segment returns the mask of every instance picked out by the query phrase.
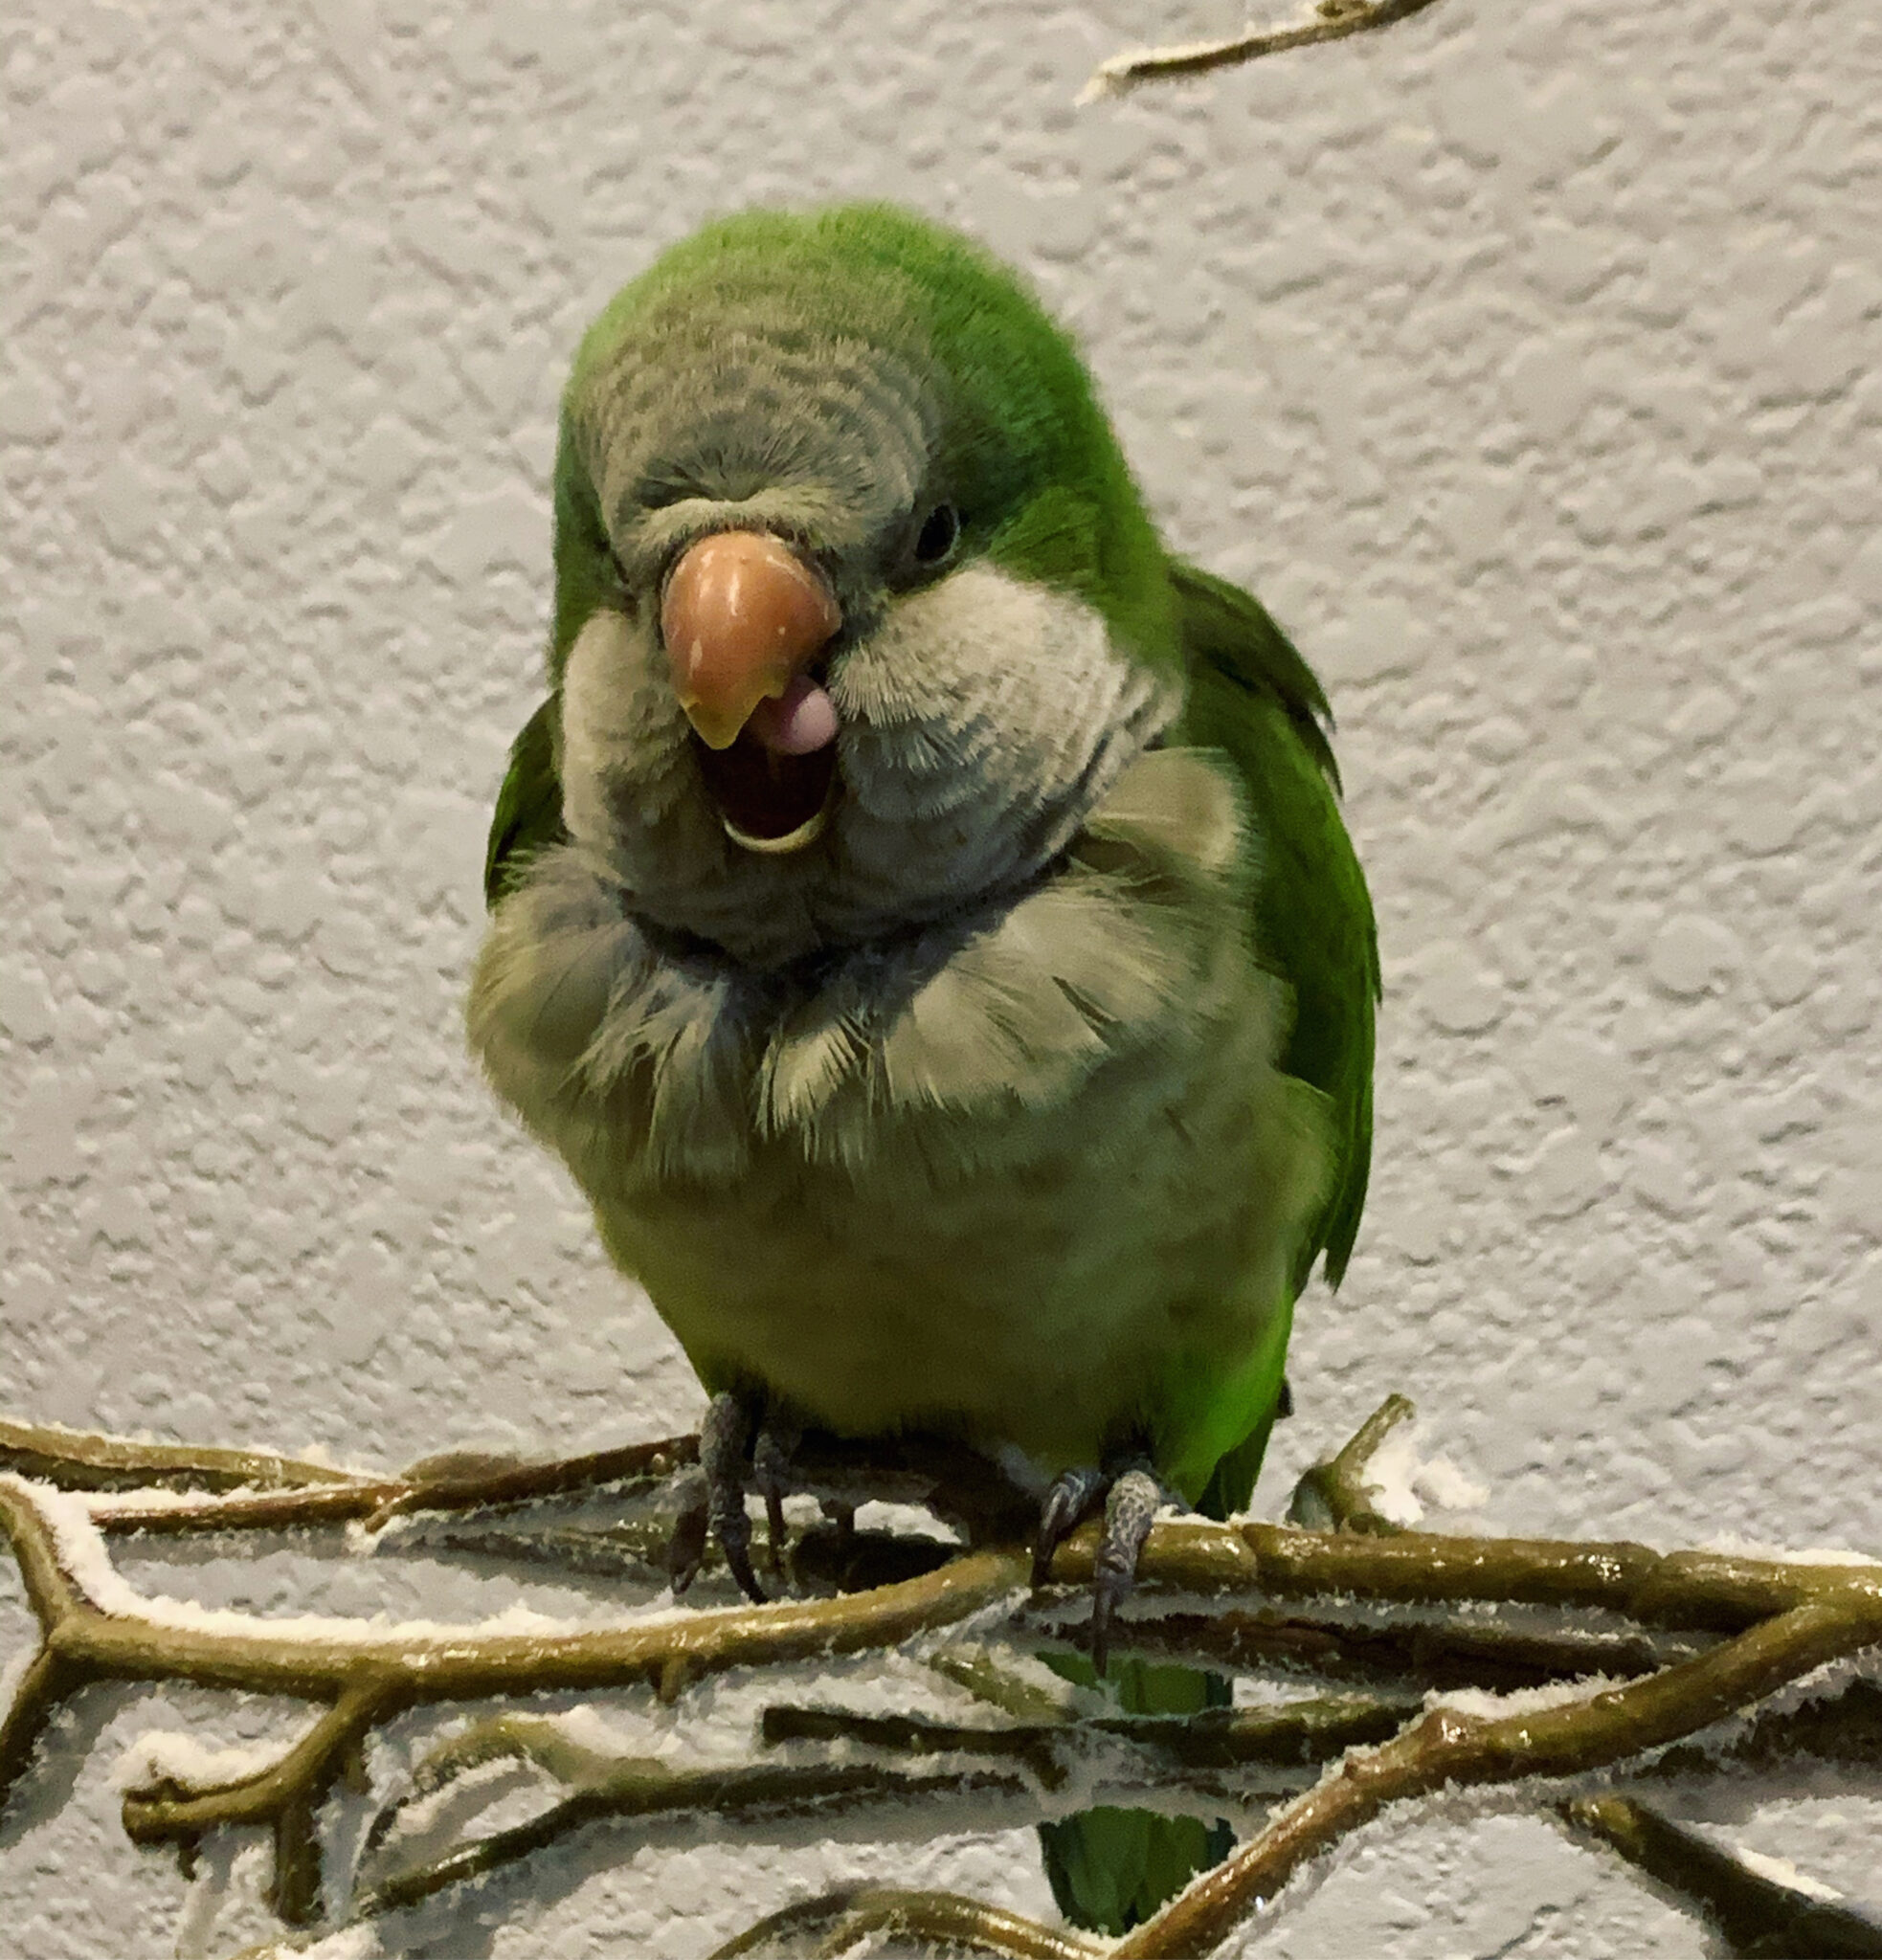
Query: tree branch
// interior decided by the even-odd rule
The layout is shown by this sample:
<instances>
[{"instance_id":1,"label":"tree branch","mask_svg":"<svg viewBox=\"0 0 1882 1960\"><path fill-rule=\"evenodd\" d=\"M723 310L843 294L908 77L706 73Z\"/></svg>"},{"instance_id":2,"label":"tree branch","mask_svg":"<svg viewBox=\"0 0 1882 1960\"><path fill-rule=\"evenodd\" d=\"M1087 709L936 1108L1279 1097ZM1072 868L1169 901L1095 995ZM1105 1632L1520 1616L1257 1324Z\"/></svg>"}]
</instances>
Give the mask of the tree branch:
<instances>
[{"instance_id":1,"label":"tree branch","mask_svg":"<svg viewBox=\"0 0 1882 1960\"><path fill-rule=\"evenodd\" d=\"M1416 1414L1414 1404L1400 1393L1388 1396L1333 1458L1311 1467L1298 1481L1288 1507L1288 1521L1311 1528L1353 1530L1379 1535L1396 1535L1403 1528L1375 1508L1377 1490L1365 1478L1373 1458L1392 1431Z\"/></svg>"},{"instance_id":2,"label":"tree branch","mask_svg":"<svg viewBox=\"0 0 1882 1960\"><path fill-rule=\"evenodd\" d=\"M1826 1898L1780 1882L1636 1800L1620 1794L1574 1799L1561 1807L1560 1814L1576 1830L1605 1844L1661 1886L1699 1907L1734 1953L1760 1955L1760 1960L1829 1960L1832 1955L1882 1960L1882 1923Z\"/></svg>"},{"instance_id":3,"label":"tree branch","mask_svg":"<svg viewBox=\"0 0 1882 1960\"><path fill-rule=\"evenodd\" d=\"M228 1824L266 1824L272 1828L276 1860L268 1902L288 1925L306 1924L318 1913L321 1891L321 1858L316 1827L319 1809L370 1728L408 1704L401 1682L387 1677L368 1677L344 1688L333 1704L276 1763L258 1774L222 1784L196 1785L171 1775L127 1791L121 1810L126 1834L138 1844L175 1842L189 1858L207 1830Z\"/></svg>"},{"instance_id":4,"label":"tree branch","mask_svg":"<svg viewBox=\"0 0 1882 1960\"><path fill-rule=\"evenodd\" d=\"M1681 1737L1736 1711L1819 1665L1882 1638L1882 1590L1871 1582L1835 1586L1702 1655L1635 1683L1550 1708L1488 1719L1438 1706L1379 1749L1350 1758L1221 1864L1204 1875L1115 1948L1112 1960L1163 1960L1210 1952L1304 1864L1397 1800L1429 1793L1443 1787L1567 1774L1596 1769Z\"/></svg>"},{"instance_id":5,"label":"tree branch","mask_svg":"<svg viewBox=\"0 0 1882 1960\"><path fill-rule=\"evenodd\" d=\"M1426 10L1435 0L1320 0L1314 17L1288 27L1268 29L1222 39L1166 46L1110 57L1100 65L1077 99L1080 104L1122 94L1148 81L1198 76L1304 46L1337 40L1385 28Z\"/></svg>"},{"instance_id":6,"label":"tree branch","mask_svg":"<svg viewBox=\"0 0 1882 1960\"><path fill-rule=\"evenodd\" d=\"M0 1419L0 1469L70 1488L104 1491L160 1486L211 1491L245 1487L344 1485L366 1481L346 1470L266 1452L213 1447L168 1445Z\"/></svg>"},{"instance_id":7,"label":"tree branch","mask_svg":"<svg viewBox=\"0 0 1882 1960\"><path fill-rule=\"evenodd\" d=\"M1571 1774L1662 1747L1882 1635L1882 1568L1602 1545L1365 1531L1370 1453L1409 1407L1389 1403L1322 1469L1332 1530L1183 1521L1154 1529L1139 1568L1143 1588L1213 1595L1211 1608L1128 1618L1117 1636L1139 1652L1417 1687L1543 1685L1591 1675L1634 1679L1535 1712L1475 1714L1441 1705L1400 1730L1390 1701L1342 1699L1166 1719L1122 1717L980 1643L937 1649L929 1664L1010 1718L998 1726L780 1704L764 1718L763 1740L794 1745L799 1759L678 1767L580 1751L550 1723L502 1715L439 1750L370 1840L380 1843L413 1801L494 1753L534 1763L568 1793L535 1818L394 1874L359 1897L357 1914L377 1913L493 1870L600 1816L835 1815L971 1797L1031 1820L1111 1790L1135 1801L1239 1803L1297 1785L1297 1771L1347 1750L1344 1766L1288 1803L1228 1864L1202 1878L1117 1951L1121 1958L1206 1951L1305 1861L1396 1800L1457 1784ZM694 1455L691 1437L543 1464L422 1463L397 1479L349 1476L262 1490L66 1493L0 1474L0 1525L15 1550L43 1639L0 1724L0 1797L27 1768L35 1739L63 1699L88 1680L178 1679L323 1703L319 1719L266 1770L218 1785L158 1776L126 1795L123 1820L136 1840L183 1846L221 1824L270 1824L278 1845L274 1903L293 1922L319 1910L321 1804L371 1728L402 1709L454 1699L644 1684L670 1701L707 1673L880 1649L1002 1605L1005 1636L1041 1647L1067 1637L1062 1595L1019 1614L1026 1564L1018 1546L1032 1506L983 1461L911 1439L887 1453L879 1493L927 1504L982 1540L964 1553L940 1538L812 1529L794 1548L798 1578L888 1580L863 1592L528 1634L339 1620L280 1623L141 1597L109 1570L102 1533L130 1528L208 1529L504 1508L676 1474ZM1089 1944L943 1895L875 1891L840 1894L768 1921L776 1937L818 1937L831 1952L883 1930L1007 1952L1087 1955ZM654 1527L639 1518L602 1526L452 1525L443 1540L586 1569L631 1570L657 1548ZM1408 1623L1367 1611L1325 1617L1274 1612L1267 1600L1331 1594L1389 1609L1526 1606L1624 1615L1641 1632L1512 1628L1472 1613ZM1762 1718L1727 1760L1787 1748L1869 1763L1882 1748L1853 1745L1821 1704ZM859 1499L878 1488L867 1451L816 1445L818 1485ZM96 1439L58 1433L54 1469L79 1482L123 1470ZM1087 1583L1097 1533L1088 1526L1059 1549L1054 1585ZM220 1474L241 1453L197 1452L164 1475ZM1858 1682L1846 1685L1853 1720L1868 1704Z\"/></svg>"},{"instance_id":8,"label":"tree branch","mask_svg":"<svg viewBox=\"0 0 1882 1960\"><path fill-rule=\"evenodd\" d=\"M1064 1929L1055 1929L994 1906L950 1893L856 1885L835 1891L773 1913L713 1951L708 1960L741 1960L741 1956L773 1951L779 1939L826 1935L815 1951L833 1960L881 1932L914 1943L1003 1956L1008 1960L1102 1960L1109 1946Z\"/></svg>"},{"instance_id":9,"label":"tree branch","mask_svg":"<svg viewBox=\"0 0 1882 1960\"><path fill-rule=\"evenodd\" d=\"M1663 1635L1529 1631L1470 1621L1358 1623L1354 1620L1222 1608L1211 1613L1138 1615L1113 1622L1112 1645L1119 1650L1255 1671L1304 1673L1328 1682L1394 1682L1427 1690L1474 1686L1498 1693L1598 1675L1621 1678L1640 1676L1700 1650L1692 1640ZM1019 1623L1035 1629L1040 1642L1084 1648L1084 1630L1030 1614Z\"/></svg>"}]
</instances>

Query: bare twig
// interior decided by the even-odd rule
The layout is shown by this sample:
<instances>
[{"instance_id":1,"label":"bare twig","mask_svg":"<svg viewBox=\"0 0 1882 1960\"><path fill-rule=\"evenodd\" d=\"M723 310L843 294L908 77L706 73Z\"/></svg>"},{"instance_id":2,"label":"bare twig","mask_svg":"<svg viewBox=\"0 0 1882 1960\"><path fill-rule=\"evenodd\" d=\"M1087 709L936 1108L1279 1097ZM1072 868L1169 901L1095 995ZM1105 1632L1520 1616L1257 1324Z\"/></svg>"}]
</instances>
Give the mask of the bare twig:
<instances>
[{"instance_id":1,"label":"bare twig","mask_svg":"<svg viewBox=\"0 0 1882 1960\"><path fill-rule=\"evenodd\" d=\"M405 1808L480 1764L505 1757L538 1766L568 1789L570 1794L521 1825L475 1838L437 1858L398 1872L365 1890L354 1904L355 1918L370 1918L414 1904L449 1886L490 1874L599 1819L692 1815L730 1821L809 1815L829 1818L868 1806L907 1804L946 1794L984 1804L1026 1794L1028 1780L1017 1770L911 1771L869 1762L739 1763L675 1769L657 1758L611 1755L575 1743L552 1721L511 1714L491 1718L444 1747L424 1768L409 1798L380 1815L370 1841L383 1842Z\"/></svg>"},{"instance_id":2,"label":"bare twig","mask_svg":"<svg viewBox=\"0 0 1882 1960\"><path fill-rule=\"evenodd\" d=\"M1357 1623L1352 1619L1220 1608L1212 1612L1136 1615L1113 1623L1112 1645L1122 1650L1240 1669L1309 1674L1327 1681L1400 1683L1432 1690L1473 1686L1498 1692L1599 1675L1619 1678L1640 1676L1699 1650L1694 1641L1678 1636L1565 1631L1536 1632L1469 1621ZM1033 1626L1042 1644L1080 1647L1083 1630L1028 1616L1020 1624Z\"/></svg>"},{"instance_id":3,"label":"bare twig","mask_svg":"<svg viewBox=\"0 0 1882 1960\"><path fill-rule=\"evenodd\" d=\"M91 1528L67 1511L56 1524L47 1506L61 1500L15 1476L0 1477L0 1526L12 1545L45 1638L0 1728L0 1801L26 1766L34 1742L61 1700L90 1680L164 1678L330 1702L332 1709L280 1762L254 1777L208 1790L159 1784L134 1793L125 1805L125 1823L139 1838L192 1842L209 1824L271 1820L280 1855L274 1888L285 1917L310 1913L320 1892L312 1816L347 1755L369 1726L395 1709L435 1702L560 1687L594 1688L648 1682L666 1694L722 1668L892 1646L976 1611L1022 1583L1025 1566L1018 1551L970 1551L937 1572L850 1600L785 1602L551 1635L499 1635L469 1629L388 1629L341 1621L318 1633L277 1630L258 1619L229 1629L212 1619L104 1611L88 1597L62 1565L60 1533Z\"/></svg>"},{"instance_id":4,"label":"bare twig","mask_svg":"<svg viewBox=\"0 0 1882 1960\"><path fill-rule=\"evenodd\" d=\"M211 1447L168 1445L0 1419L0 1469L71 1488L101 1491L156 1487L207 1490L356 1484L367 1481L334 1466L286 1458L270 1452Z\"/></svg>"},{"instance_id":5,"label":"bare twig","mask_svg":"<svg viewBox=\"0 0 1882 1960\"><path fill-rule=\"evenodd\" d=\"M321 1859L316 1828L319 1807L370 1729L407 1703L400 1682L389 1678L368 1678L347 1686L302 1738L267 1771L224 1784L197 1786L169 1775L125 1793L122 1815L127 1835L138 1843L174 1842L190 1857L208 1829L228 1824L267 1824L273 1831L276 1864L268 1900L289 1925L306 1924L318 1911L321 1892Z\"/></svg>"},{"instance_id":6,"label":"bare twig","mask_svg":"<svg viewBox=\"0 0 1882 1960\"><path fill-rule=\"evenodd\" d=\"M1560 1813L1572 1826L1608 1845L1657 1883L1700 1907L1734 1953L1761 1955L1761 1960L1830 1960L1830 1956L1865 1956L1865 1960L1882 1960L1882 1922L1757 1870L1694 1832L1626 1795L1605 1795L1571 1800Z\"/></svg>"},{"instance_id":7,"label":"bare twig","mask_svg":"<svg viewBox=\"0 0 1882 1960\"><path fill-rule=\"evenodd\" d=\"M1387 1397L1333 1458L1311 1467L1298 1481L1288 1509L1288 1521L1311 1528L1351 1530L1394 1536L1403 1528L1375 1508L1376 1487L1366 1480L1371 1461L1391 1432L1417 1413L1409 1399L1397 1392Z\"/></svg>"},{"instance_id":8,"label":"bare twig","mask_svg":"<svg viewBox=\"0 0 1882 1960\"><path fill-rule=\"evenodd\" d=\"M998 1727L775 1706L763 1735L796 1746L795 1760L676 1767L580 1753L553 1726L505 1714L440 1750L383 1823L494 1748L555 1775L565 1793L536 1817L389 1877L355 1902L366 1916L498 1868L595 1818L723 1811L747 1817L974 1798L1028 1821L1101 1791L1177 1803L1205 1791L1230 1806L1297 1786L1298 1772L1340 1750L1359 1749L1118 1950L1127 1955L1204 1952L1299 1865L1394 1800L1452 1783L1568 1774L1660 1748L1882 1634L1882 1568L1589 1544L1367 1532L1366 1462L1404 1408L1390 1403L1323 1469L1332 1531L1184 1521L1155 1527L1139 1563L1143 1588L1213 1595L1212 1606L1126 1620L1117 1636L1136 1651L1418 1687L1526 1686L1597 1674L1636 1679L1532 1714L1482 1717L1441 1706L1381 1743L1400 1716L1382 1700L1212 1711L1190 1719L1127 1718L983 1645L940 1649L930 1664L1012 1719ZM125 1824L137 1840L191 1846L222 1823L269 1824L277 1840L276 1904L289 1920L309 1918L320 1901L318 1809L372 1727L405 1707L489 1695L649 1684L669 1701L706 1673L884 1648L1004 1602L1003 1637L1040 1647L1067 1637L1061 1599L1020 1613L1022 1502L983 1463L911 1441L887 1454L885 1494L927 1503L983 1540L965 1553L937 1539L812 1529L794 1548L798 1578L893 1580L863 1592L528 1635L335 1620L316 1627L177 1609L104 1578L104 1531L207 1529L501 1508L671 1475L692 1459L691 1437L541 1465L430 1463L400 1476L291 1484L292 1459L273 1488L66 1494L0 1475L0 1526L13 1546L42 1637L0 1726L0 1795L25 1770L37 1736L61 1703L87 1681L170 1678L320 1702L316 1722L266 1770L218 1785L158 1776L125 1798ZM818 1902L770 1922L766 1939L814 1939L832 1953L885 1930L992 1951L1086 1955L1090 1945L942 1895L866 1892ZM656 1531L639 1518L598 1526L459 1524L422 1538L583 1567L631 1570L656 1548ZM1468 1613L1408 1625L1353 1607L1328 1617L1275 1612L1268 1600L1331 1594L1392 1607L1535 1606L1624 1615L1637 1632L1512 1628ZM250 1475L208 1451L185 1464L112 1463L105 1439L34 1432L35 1461L80 1485L101 1474ZM1738 1743L1738 1756L1782 1747L1868 1763L1818 1708L1766 1716ZM869 1453L833 1445L816 1461L818 1483L846 1503L873 1489ZM1096 1534L1087 1526L1059 1549L1049 1578L1084 1588ZM1862 1682L1844 1685L1860 1713Z\"/></svg>"},{"instance_id":9,"label":"bare twig","mask_svg":"<svg viewBox=\"0 0 1882 1960\"><path fill-rule=\"evenodd\" d=\"M997 1907L950 1893L857 1885L835 1891L773 1913L713 1951L708 1960L740 1960L740 1956L776 1952L781 1941L824 1935L814 1950L820 1960L835 1960L873 1935L885 1933L939 1948L1005 1956L1007 1960L1099 1960L1110 1950L1107 1945L1066 1930L1053 1928Z\"/></svg>"},{"instance_id":10,"label":"bare twig","mask_svg":"<svg viewBox=\"0 0 1882 1960\"><path fill-rule=\"evenodd\" d=\"M1021 1762L1048 1791L1066 1785L1075 1756L1089 1760L1093 1739L1108 1738L1162 1763L1165 1788L1171 1775L1192 1771L1262 1768L1291 1771L1331 1760L1356 1744L1380 1741L1397 1731L1407 1711L1365 1697L1308 1699L1272 1707L1217 1708L1187 1716L1116 1716L993 1726L945 1723L906 1715L869 1716L838 1709L779 1705L765 1710L759 1733L767 1746L795 1741L840 1742L876 1750L919 1755L958 1754ZM1209 1794L1221 1796L1220 1785L1210 1783Z\"/></svg>"},{"instance_id":11,"label":"bare twig","mask_svg":"<svg viewBox=\"0 0 1882 1960\"><path fill-rule=\"evenodd\" d=\"M1110 57L1100 65L1077 99L1080 104L1125 93L1147 81L1199 76L1293 49L1380 30L1426 10L1435 0L1321 0L1312 17L1295 24L1216 40L1171 45Z\"/></svg>"}]
</instances>

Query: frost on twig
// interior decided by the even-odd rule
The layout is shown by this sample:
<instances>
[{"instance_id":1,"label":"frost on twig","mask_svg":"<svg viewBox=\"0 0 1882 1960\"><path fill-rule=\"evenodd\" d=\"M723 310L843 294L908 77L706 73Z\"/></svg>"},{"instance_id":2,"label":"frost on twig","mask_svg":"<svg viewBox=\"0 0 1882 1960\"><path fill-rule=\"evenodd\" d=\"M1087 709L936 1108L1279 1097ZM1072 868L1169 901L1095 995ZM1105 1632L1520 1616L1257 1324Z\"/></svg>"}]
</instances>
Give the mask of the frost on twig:
<instances>
[{"instance_id":1,"label":"frost on twig","mask_svg":"<svg viewBox=\"0 0 1882 1960\"><path fill-rule=\"evenodd\" d=\"M1882 1759L1882 1698L1852 1659L1882 1638L1882 1565L1868 1561L1455 1535L1394 1526L1375 1454L1410 1412L1395 1397L1309 1480L1321 1527L1166 1521L1146 1542L1138 1605L1114 1630L1120 1649L1206 1661L1262 1681L1257 1702L1186 1717L1127 1717L1045 1672L1033 1654L1081 1641L1095 1541L1088 1527L1060 1548L1042 1592L1027 1594L1026 1501L979 1459L910 1439L879 1454L813 1443L813 1487L842 1508L879 1495L937 1521L913 1530L799 1530L784 1548L796 1594L761 1607L680 1608L659 1588L657 1511L695 1450L687 1437L546 1464L430 1462L398 1477L328 1470L260 1453L166 1450L14 1425L1 1431L0 1517L41 1632L37 1650L10 1668L0 1726L0 1800L26 1775L45 1725L78 1688L94 1681L174 1681L301 1699L315 1712L297 1739L261 1756L223 1762L175 1747L149 1752L123 1797L129 1835L183 1854L228 1826L263 1826L275 1844L271 1902L285 1920L369 1940L385 1914L491 1873L601 1819L633 1836L683 1823L748 1832L806 1815L853 1837L948 1819L1033 1823L1106 1799L1178 1810L1207 1800L1249 1830L1240 1849L1114 1948L946 1894L857 1888L787 1908L724 1950L839 1952L885 1934L994 1953L1132 1960L1213 1951L1313 1860L1391 1805L1451 1786L1505 1786L1514 1802L1577 1800L1592 1774L1747 1776L1800 1757L1864 1771ZM113 1566L108 1547L127 1534L337 1526L388 1555L471 1545L480 1558L640 1583L641 1605L580 1626L522 1611L470 1626L216 1612L137 1591ZM659 1751L521 1703L544 1690L625 1691L651 1710L732 1669L760 1700L742 1753L668 1735ZM495 1702L400 1772L397 1749L368 1762L368 1742L407 1710ZM855 1707L828 1695L838 1657L866 1655L918 1685L915 1699ZM332 1872L330 1793L384 1784L356 1872ZM1661 1882L1655 1822L1585 1807L1572 1818ZM533 1813L484 1831L490 1769L536 1787ZM1819 1931L1830 1922L1767 1891L1766 1904ZM1695 1880L1687 1895L1728 1928L1736 1923ZM573 1521L546 1508L575 1497L605 1515ZM1779 1694L1809 1677L1815 1701Z\"/></svg>"},{"instance_id":2,"label":"frost on twig","mask_svg":"<svg viewBox=\"0 0 1882 1960\"><path fill-rule=\"evenodd\" d=\"M1383 29L1427 9L1436 0L1319 0L1309 17L1295 23L1219 39L1163 46L1112 56L1100 65L1077 99L1081 104L1122 93L1152 80L1191 77L1243 64L1263 56Z\"/></svg>"},{"instance_id":3,"label":"frost on twig","mask_svg":"<svg viewBox=\"0 0 1882 1960\"><path fill-rule=\"evenodd\" d=\"M1633 1798L1620 1794L1575 1798L1561 1808L1570 1826L1605 1845L1684 1903L1695 1904L1733 1952L1755 1953L1768 1960L1818 1960L1829 1956L1882 1956L1882 1921L1847 1906L1832 1889L1749 1854L1735 1855Z\"/></svg>"}]
</instances>

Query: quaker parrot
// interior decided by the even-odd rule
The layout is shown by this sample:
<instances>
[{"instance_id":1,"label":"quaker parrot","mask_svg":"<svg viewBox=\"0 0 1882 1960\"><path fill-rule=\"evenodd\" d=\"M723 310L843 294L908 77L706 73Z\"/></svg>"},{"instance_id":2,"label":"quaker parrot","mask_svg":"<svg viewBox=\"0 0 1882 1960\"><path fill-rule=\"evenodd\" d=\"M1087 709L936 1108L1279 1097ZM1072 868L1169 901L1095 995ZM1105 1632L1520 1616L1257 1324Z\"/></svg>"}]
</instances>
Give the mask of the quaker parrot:
<instances>
[{"instance_id":1,"label":"quaker parrot","mask_svg":"<svg viewBox=\"0 0 1882 1960\"><path fill-rule=\"evenodd\" d=\"M1154 1509L1170 1497L1222 1516L1245 1503L1281 1398L1293 1303L1317 1259L1336 1284L1353 1245L1367 1183L1378 954L1368 892L1341 819L1323 689L1256 599L1170 553L1150 518L1078 351L1015 275L968 239L891 206L733 215L669 250L607 306L581 343L560 410L548 698L516 739L488 841L489 924L468 999L469 1038L497 1092L573 1172L614 1261L643 1287L710 1393L687 1578L708 1528L752 1597L747 1487L776 1504L792 1433L944 1435L1037 1477L1040 1565L1086 1516L1103 1514L1092 1631L1098 1664ZM1219 1826L1110 1809L1045 1828L1048 1871L1068 1916L1120 1931L1227 1847ZM1224 1691L1199 1673L1118 1661L1109 1676L1126 1706L1198 1706Z\"/></svg>"}]
</instances>

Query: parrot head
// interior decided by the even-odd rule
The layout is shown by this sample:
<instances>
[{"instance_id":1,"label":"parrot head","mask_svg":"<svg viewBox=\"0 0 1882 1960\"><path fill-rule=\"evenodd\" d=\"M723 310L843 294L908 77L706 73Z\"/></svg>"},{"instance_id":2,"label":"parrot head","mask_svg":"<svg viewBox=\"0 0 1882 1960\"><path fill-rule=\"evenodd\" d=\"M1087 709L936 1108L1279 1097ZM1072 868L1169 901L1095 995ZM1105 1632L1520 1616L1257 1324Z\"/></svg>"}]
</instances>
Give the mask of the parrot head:
<instances>
[{"instance_id":1,"label":"parrot head","mask_svg":"<svg viewBox=\"0 0 1882 1960\"><path fill-rule=\"evenodd\" d=\"M715 225L670 251L618 295L584 338L563 402L555 490L556 602L549 665L560 702L564 820L571 838L616 875L639 917L765 966L949 917L1024 882L1060 854L1122 769L1178 712L1182 684L1170 583L1160 544L1074 347L1011 275L968 240L888 206L851 206L803 215L754 211Z\"/></svg>"}]
</instances>

